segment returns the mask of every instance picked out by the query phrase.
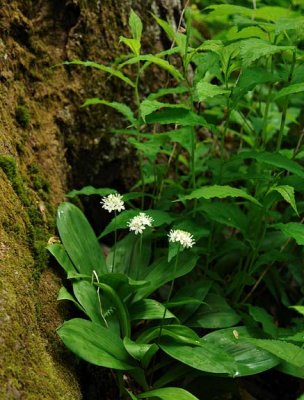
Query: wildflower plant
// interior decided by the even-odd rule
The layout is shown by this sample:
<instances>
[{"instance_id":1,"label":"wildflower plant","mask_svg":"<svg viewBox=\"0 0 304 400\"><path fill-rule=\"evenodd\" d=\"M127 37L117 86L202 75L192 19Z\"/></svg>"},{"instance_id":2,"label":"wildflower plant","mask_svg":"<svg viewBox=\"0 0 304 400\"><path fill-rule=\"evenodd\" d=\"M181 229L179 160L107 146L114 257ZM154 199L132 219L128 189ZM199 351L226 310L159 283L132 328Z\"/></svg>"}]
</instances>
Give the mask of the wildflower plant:
<instances>
[{"instance_id":1,"label":"wildflower plant","mask_svg":"<svg viewBox=\"0 0 304 400\"><path fill-rule=\"evenodd\" d=\"M126 104L95 98L86 100L84 106L112 107L125 118L127 127L113 133L125 135L138 152L139 178L134 187L142 191L122 195L107 192L101 201L102 207L115 216L97 238L83 213L71 203L63 203L58 209L57 224L62 244L53 244L48 248L64 269L71 281L73 292L60 289L59 300L72 300L84 316L65 322L57 332L67 347L79 357L93 364L116 370L121 398L197 399L191 392L195 379L206 380L210 374L220 383L224 376L241 378L274 369L299 378L304 377L303 318L303 220L300 216L303 211L303 134L293 136L303 105L303 52L301 48L303 18L297 8L261 7L256 9L225 4L210 5L203 13L197 5L185 11L186 28L175 31L168 22L153 16L173 44L169 50L154 54L142 54L141 41L143 26L137 14L131 10L129 21L131 37L121 37L120 41L129 51L111 66L76 59L70 63L104 71L127 85L134 92L134 103ZM140 84L152 64L164 77L165 86L145 96L139 92ZM102 255L99 240L115 231L115 240L108 256ZM204 39L195 27L202 21L218 39ZM100 194L103 189L84 188L69 195ZM293 312L299 312L298 320L293 317ZM117 241L117 230L122 234Z\"/></svg>"}]
</instances>

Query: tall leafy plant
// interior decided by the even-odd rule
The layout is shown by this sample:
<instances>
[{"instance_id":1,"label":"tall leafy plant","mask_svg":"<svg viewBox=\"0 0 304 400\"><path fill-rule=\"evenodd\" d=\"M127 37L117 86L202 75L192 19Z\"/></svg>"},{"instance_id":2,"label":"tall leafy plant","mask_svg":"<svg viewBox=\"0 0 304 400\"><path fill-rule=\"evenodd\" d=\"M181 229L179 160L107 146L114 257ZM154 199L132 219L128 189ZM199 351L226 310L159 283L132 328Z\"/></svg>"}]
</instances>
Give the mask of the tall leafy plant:
<instances>
[{"instance_id":1,"label":"tall leafy plant","mask_svg":"<svg viewBox=\"0 0 304 400\"><path fill-rule=\"evenodd\" d=\"M169 49L156 54L143 54L141 48L142 22L133 10L129 20L130 36L119 39L129 50L122 60L108 66L90 61L75 60L67 63L96 69L122 81L134 90L133 106L97 98L87 99L83 106L104 106L113 108L125 118L127 127L110 134L124 134L137 150L140 174L133 191L122 196L111 189L87 187L70 192L69 197L96 194L103 196L102 205L115 216L97 238L82 212L72 204L64 203L59 207L57 224L62 244L53 244L48 248L65 270L72 283L73 294L62 288L58 299L74 301L82 317L65 322L58 332L66 346L86 361L116 370L121 398L195 399L189 390L191 379L205 375L236 377L252 375L274 368L297 377L304 377L303 322L303 275L302 262L304 230L301 217L303 206L303 134L296 135L303 101L303 53L299 46L303 37L300 27L304 18L296 12L278 7L249 8L223 4L210 6L202 13L195 7L186 11L186 30L174 30L169 22L153 16L173 44ZM153 64L167 84L144 97L138 88ZM98 240L114 231L115 240L108 256L103 256ZM214 29L214 37L206 41L194 27L202 23ZM125 372L133 379L127 386L122 377ZM117 240L118 229L126 233L121 240ZM294 320L293 304L301 316ZM218 33L213 27L221 23L222 28ZM177 381L182 387L167 387Z\"/></svg>"}]
</instances>

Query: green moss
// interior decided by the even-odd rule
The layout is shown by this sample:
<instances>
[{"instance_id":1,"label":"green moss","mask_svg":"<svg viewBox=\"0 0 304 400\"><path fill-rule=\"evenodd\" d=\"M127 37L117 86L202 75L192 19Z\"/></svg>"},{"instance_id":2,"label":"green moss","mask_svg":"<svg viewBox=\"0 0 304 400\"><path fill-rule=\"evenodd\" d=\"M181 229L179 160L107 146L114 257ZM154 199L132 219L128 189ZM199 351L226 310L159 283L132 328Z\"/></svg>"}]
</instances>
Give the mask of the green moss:
<instances>
[{"instance_id":1,"label":"green moss","mask_svg":"<svg viewBox=\"0 0 304 400\"><path fill-rule=\"evenodd\" d=\"M16 160L12 156L4 155L0 157L0 168L2 168L5 173L10 181L15 192L18 196L25 207L30 206L30 202L25 189L22 178L17 170Z\"/></svg>"},{"instance_id":2,"label":"green moss","mask_svg":"<svg viewBox=\"0 0 304 400\"><path fill-rule=\"evenodd\" d=\"M20 105L16 107L15 112L15 116L16 120L21 127L26 128L29 126L31 117L30 114L29 109L24 105Z\"/></svg>"}]
</instances>

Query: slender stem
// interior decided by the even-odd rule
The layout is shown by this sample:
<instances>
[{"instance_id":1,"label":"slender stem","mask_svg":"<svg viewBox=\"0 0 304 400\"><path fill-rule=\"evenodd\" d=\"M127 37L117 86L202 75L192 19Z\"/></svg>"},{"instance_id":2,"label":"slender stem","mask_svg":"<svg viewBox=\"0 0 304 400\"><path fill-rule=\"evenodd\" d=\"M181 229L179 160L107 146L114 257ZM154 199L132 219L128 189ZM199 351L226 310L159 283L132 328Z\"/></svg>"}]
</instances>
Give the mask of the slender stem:
<instances>
[{"instance_id":1,"label":"slender stem","mask_svg":"<svg viewBox=\"0 0 304 400\"><path fill-rule=\"evenodd\" d=\"M139 244L139 260L141 260L142 249L143 235L143 234L140 235ZM136 268L136 280L138 280L139 269L139 265L137 263Z\"/></svg>"},{"instance_id":2,"label":"slender stem","mask_svg":"<svg viewBox=\"0 0 304 400\"><path fill-rule=\"evenodd\" d=\"M114 247L113 260L112 264L111 273L115 272L114 271L115 266L116 252L117 236L117 222L116 218L117 214L115 210L114 213Z\"/></svg>"},{"instance_id":3,"label":"slender stem","mask_svg":"<svg viewBox=\"0 0 304 400\"><path fill-rule=\"evenodd\" d=\"M276 151L278 152L281 148L284 131L286 121L286 117L288 108L289 100L289 96L287 96L284 103L282 113L280 128L277 142ZM293 54L293 58L288 78L288 84L290 83L292 78L296 62L296 53L294 50Z\"/></svg>"}]
</instances>

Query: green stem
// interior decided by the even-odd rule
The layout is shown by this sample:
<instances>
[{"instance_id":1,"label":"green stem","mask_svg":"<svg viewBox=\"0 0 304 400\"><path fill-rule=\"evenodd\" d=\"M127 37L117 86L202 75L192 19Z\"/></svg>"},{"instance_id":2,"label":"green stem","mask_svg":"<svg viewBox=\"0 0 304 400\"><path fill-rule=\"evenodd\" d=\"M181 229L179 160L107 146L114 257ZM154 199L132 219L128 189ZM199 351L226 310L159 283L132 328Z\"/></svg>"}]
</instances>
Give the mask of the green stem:
<instances>
[{"instance_id":1,"label":"green stem","mask_svg":"<svg viewBox=\"0 0 304 400\"><path fill-rule=\"evenodd\" d=\"M117 223L116 218L117 214L115 210L114 213L114 247L113 260L112 264L111 273L115 272L114 271L115 266L116 252L117 235Z\"/></svg>"},{"instance_id":2,"label":"green stem","mask_svg":"<svg viewBox=\"0 0 304 400\"><path fill-rule=\"evenodd\" d=\"M278 152L281 148L284 131L286 121L286 117L288 108L289 100L289 96L287 96L284 103L282 113L280 128L277 142L276 151ZM288 84L290 83L292 78L296 62L296 53L294 50L293 54L293 58L288 78Z\"/></svg>"},{"instance_id":3,"label":"green stem","mask_svg":"<svg viewBox=\"0 0 304 400\"><path fill-rule=\"evenodd\" d=\"M138 61L137 66L137 73L135 83L135 100L137 108L137 122L136 127L137 135L137 139L140 143L140 128L139 124L140 112L140 102L139 89L140 69L140 64ZM139 161L140 177L142 189L143 194L145 190L145 185L143 169L143 155L141 151L138 151ZM144 197L142 197L141 202L141 207L143 210L144 204Z\"/></svg>"}]
</instances>

